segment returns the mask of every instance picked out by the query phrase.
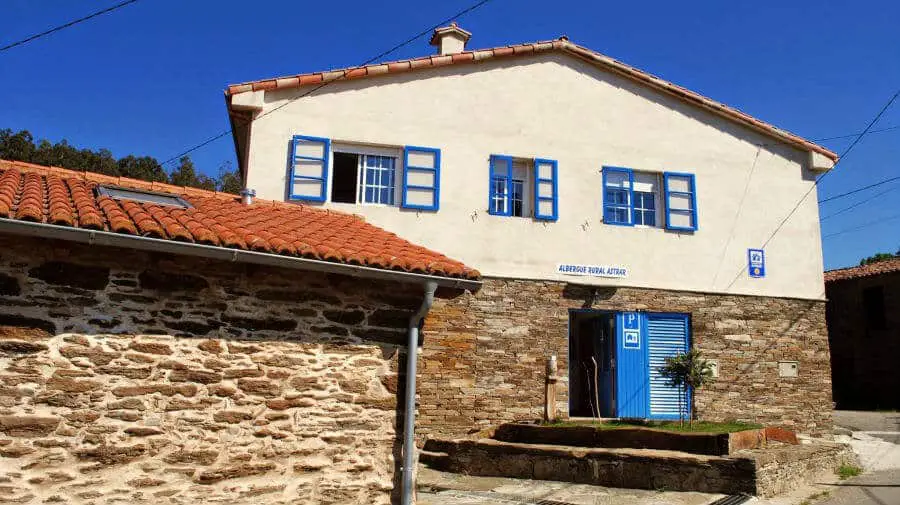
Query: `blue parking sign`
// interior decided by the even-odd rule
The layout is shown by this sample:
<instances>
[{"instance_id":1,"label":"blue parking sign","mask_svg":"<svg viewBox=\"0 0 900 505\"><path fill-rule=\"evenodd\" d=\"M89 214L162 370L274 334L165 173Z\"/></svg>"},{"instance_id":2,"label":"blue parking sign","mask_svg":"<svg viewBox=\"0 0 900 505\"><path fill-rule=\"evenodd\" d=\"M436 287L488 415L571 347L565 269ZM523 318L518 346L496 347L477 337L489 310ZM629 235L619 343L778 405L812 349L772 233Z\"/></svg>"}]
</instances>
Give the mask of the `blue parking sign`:
<instances>
[{"instance_id":1,"label":"blue parking sign","mask_svg":"<svg viewBox=\"0 0 900 505\"><path fill-rule=\"evenodd\" d=\"M623 313L624 329L630 329L635 330L639 329L639 314L632 312Z\"/></svg>"},{"instance_id":2,"label":"blue parking sign","mask_svg":"<svg viewBox=\"0 0 900 505\"><path fill-rule=\"evenodd\" d=\"M763 249L748 249L748 272L750 277L755 278L761 278L765 277L765 254Z\"/></svg>"}]
</instances>

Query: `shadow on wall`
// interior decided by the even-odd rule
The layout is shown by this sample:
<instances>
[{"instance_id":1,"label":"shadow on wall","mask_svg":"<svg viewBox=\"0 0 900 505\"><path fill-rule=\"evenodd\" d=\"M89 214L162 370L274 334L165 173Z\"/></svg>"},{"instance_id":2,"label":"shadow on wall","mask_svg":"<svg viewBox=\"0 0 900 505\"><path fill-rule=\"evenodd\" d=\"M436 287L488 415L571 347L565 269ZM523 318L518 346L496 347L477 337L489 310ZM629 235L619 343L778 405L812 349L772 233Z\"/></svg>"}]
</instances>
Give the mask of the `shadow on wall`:
<instances>
[{"instance_id":1,"label":"shadow on wall","mask_svg":"<svg viewBox=\"0 0 900 505\"><path fill-rule=\"evenodd\" d=\"M0 471L15 477L17 497L65 495L90 478L98 499L125 485L137 496L178 497L185 500L244 500L248 496L313 496L317 503L386 503L398 499L401 467L407 321L423 300L420 286L131 251L0 236L0 352L3 356L5 386L0 393L0 429L12 442L0 447Z\"/></svg>"}]
</instances>

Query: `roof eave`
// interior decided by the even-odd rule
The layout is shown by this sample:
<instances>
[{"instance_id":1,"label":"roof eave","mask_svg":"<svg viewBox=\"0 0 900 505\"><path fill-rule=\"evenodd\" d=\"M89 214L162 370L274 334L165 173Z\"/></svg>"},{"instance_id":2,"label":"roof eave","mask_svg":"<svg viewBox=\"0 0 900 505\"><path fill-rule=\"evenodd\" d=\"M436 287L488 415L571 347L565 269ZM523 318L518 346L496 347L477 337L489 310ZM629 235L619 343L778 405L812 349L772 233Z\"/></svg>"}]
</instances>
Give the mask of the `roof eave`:
<instances>
[{"instance_id":1,"label":"roof eave","mask_svg":"<svg viewBox=\"0 0 900 505\"><path fill-rule=\"evenodd\" d=\"M64 226L0 218L0 233L68 241L102 246L121 247L131 249L198 257L223 261L264 265L276 267L339 274L357 277L420 284L435 282L438 286L475 291L481 288L482 282L478 280L466 279L381 269L371 267L304 258L200 244L129 235Z\"/></svg>"}]
</instances>

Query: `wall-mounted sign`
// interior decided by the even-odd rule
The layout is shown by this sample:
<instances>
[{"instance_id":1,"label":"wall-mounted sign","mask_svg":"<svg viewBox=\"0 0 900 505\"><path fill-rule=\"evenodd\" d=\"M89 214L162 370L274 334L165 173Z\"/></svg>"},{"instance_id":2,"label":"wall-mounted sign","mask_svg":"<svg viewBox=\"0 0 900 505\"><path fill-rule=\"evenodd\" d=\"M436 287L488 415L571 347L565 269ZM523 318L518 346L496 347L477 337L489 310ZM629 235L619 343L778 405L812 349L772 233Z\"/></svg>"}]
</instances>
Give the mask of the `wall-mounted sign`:
<instances>
[{"instance_id":1,"label":"wall-mounted sign","mask_svg":"<svg viewBox=\"0 0 900 505\"><path fill-rule=\"evenodd\" d=\"M623 312L622 316L623 332L622 330L623 340L623 348L628 349L640 349L640 314L633 312Z\"/></svg>"},{"instance_id":2,"label":"wall-mounted sign","mask_svg":"<svg viewBox=\"0 0 900 505\"><path fill-rule=\"evenodd\" d=\"M627 269L621 266L599 265L571 264L557 264L557 273L567 275L604 277L619 278L623 278L627 277Z\"/></svg>"},{"instance_id":3,"label":"wall-mounted sign","mask_svg":"<svg viewBox=\"0 0 900 505\"><path fill-rule=\"evenodd\" d=\"M640 330L632 330L624 329L623 332L623 347L627 349L640 349Z\"/></svg>"},{"instance_id":4,"label":"wall-mounted sign","mask_svg":"<svg viewBox=\"0 0 900 505\"><path fill-rule=\"evenodd\" d=\"M750 277L755 278L761 278L765 277L765 259L764 250L760 249L748 249L748 272Z\"/></svg>"}]
</instances>

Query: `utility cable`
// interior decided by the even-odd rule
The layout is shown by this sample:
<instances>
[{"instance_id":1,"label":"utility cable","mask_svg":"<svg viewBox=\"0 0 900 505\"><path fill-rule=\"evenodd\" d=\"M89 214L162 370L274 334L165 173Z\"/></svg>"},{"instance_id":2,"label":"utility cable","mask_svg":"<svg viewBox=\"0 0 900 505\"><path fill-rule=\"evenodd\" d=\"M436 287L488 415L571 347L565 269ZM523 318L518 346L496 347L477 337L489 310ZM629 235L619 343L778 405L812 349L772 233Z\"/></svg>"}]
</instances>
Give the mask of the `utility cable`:
<instances>
[{"instance_id":1,"label":"utility cable","mask_svg":"<svg viewBox=\"0 0 900 505\"><path fill-rule=\"evenodd\" d=\"M885 222L893 220L900 218L900 214L896 214L887 217L872 221L853 227L845 229L832 233L823 236L822 239L828 238L850 232Z\"/></svg>"},{"instance_id":2,"label":"utility cable","mask_svg":"<svg viewBox=\"0 0 900 505\"><path fill-rule=\"evenodd\" d=\"M820 222L853 209L859 206L869 202L882 195L900 188L900 186L896 186L875 194L866 199L862 200L840 210L830 214L824 217L820 218Z\"/></svg>"},{"instance_id":3,"label":"utility cable","mask_svg":"<svg viewBox=\"0 0 900 505\"><path fill-rule=\"evenodd\" d=\"M894 176L863 187L859 188L837 195L820 200L817 202L820 204L824 203L841 198L847 196L872 188L895 181L900 180L900 176Z\"/></svg>"},{"instance_id":4,"label":"utility cable","mask_svg":"<svg viewBox=\"0 0 900 505\"><path fill-rule=\"evenodd\" d=\"M26 38L6 45L0 48L0 53L13 48L62 30L112 11L116 10L138 1L139 0L127 0L120 3L104 9L47 30L33 35Z\"/></svg>"},{"instance_id":5,"label":"utility cable","mask_svg":"<svg viewBox=\"0 0 900 505\"><path fill-rule=\"evenodd\" d=\"M279 110L290 104L315 92L337 81L343 80L347 73L366 66L392 53L440 27L465 15L481 7L492 0L481 0L466 8L399 43L393 47L367 60L358 66L343 70L341 76L327 81L302 94L288 100L284 103L252 119L246 124L250 124ZM160 165L165 165L232 133L234 128L230 128L209 138L178 154L164 161Z\"/></svg>"},{"instance_id":6,"label":"utility cable","mask_svg":"<svg viewBox=\"0 0 900 505\"><path fill-rule=\"evenodd\" d=\"M833 167L829 171L817 178L811 186L796 203L791 210L779 223L775 229L763 243L760 248L764 250L771 241L798 209L806 199L818 186L827 176L835 171L838 165L859 143L897 99L900 94L900 89L898 89L865 128L842 153ZM724 290L726 293L747 269L745 264Z\"/></svg>"}]
</instances>

